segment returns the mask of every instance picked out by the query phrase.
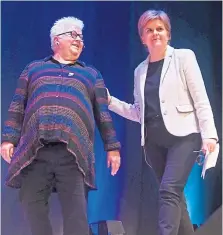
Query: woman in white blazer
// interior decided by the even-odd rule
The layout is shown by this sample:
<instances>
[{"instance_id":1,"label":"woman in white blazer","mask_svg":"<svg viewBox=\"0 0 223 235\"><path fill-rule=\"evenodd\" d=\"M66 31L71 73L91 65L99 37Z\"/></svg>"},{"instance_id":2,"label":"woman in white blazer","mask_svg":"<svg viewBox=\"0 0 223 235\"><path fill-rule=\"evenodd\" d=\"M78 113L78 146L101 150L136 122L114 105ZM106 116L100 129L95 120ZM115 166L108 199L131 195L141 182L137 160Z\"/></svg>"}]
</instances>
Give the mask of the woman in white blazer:
<instances>
[{"instance_id":1,"label":"woman in white blazer","mask_svg":"<svg viewBox=\"0 0 223 235\"><path fill-rule=\"evenodd\" d=\"M149 54L145 61L139 64L135 70L134 75L134 104L129 104L118 99L108 94L109 109L126 118L141 123L141 144L144 148L145 155L147 160L153 169L160 183L159 192L159 235L189 235L193 233L193 227L189 218L183 193L186 182L190 172L197 157L197 151L201 150L210 152L214 151L218 138L213 117L212 111L203 80L195 55L190 49L175 49L168 45L171 38L171 27L169 18L164 11L148 10L140 17L138 24L138 29L139 35L143 44L148 50Z\"/></svg>"}]
</instances>

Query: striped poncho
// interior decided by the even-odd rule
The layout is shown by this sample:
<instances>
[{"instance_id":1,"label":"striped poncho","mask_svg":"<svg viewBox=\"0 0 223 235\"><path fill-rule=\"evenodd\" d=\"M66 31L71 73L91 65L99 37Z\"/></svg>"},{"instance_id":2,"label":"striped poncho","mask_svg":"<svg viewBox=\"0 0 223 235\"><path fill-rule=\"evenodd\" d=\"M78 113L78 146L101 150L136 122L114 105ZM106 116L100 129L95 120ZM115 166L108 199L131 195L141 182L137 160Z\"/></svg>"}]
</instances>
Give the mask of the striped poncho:
<instances>
[{"instance_id":1,"label":"striped poncho","mask_svg":"<svg viewBox=\"0 0 223 235\"><path fill-rule=\"evenodd\" d=\"M34 159L39 148L43 146L42 140L50 142L60 141L68 144L67 148L76 158L79 168L84 175L85 183L91 188L95 188L94 157L94 151L93 147L94 143L95 129L95 121L101 135L104 145L105 151L120 149L120 144L117 140L115 131L113 127L112 120L107 107L107 94L102 76L94 67L85 65L85 63L78 61L73 64L63 65L58 62L50 56L44 59L32 62L26 66L19 79L17 88L9 109L8 119L6 120L4 128L2 142L6 141L14 144L15 148L14 152L6 180L6 185L17 188L21 187L21 170L31 163Z\"/></svg>"}]
</instances>

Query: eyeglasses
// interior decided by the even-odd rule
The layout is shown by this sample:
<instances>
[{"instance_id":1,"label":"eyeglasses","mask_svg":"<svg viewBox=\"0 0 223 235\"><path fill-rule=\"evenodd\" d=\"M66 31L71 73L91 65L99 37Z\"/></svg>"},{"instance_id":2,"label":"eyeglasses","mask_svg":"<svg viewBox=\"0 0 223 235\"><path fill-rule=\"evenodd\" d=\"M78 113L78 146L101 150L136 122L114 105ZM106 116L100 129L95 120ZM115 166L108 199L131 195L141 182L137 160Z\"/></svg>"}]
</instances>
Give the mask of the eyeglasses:
<instances>
[{"instance_id":1,"label":"eyeglasses","mask_svg":"<svg viewBox=\"0 0 223 235\"><path fill-rule=\"evenodd\" d=\"M196 163L200 166L202 166L204 163L205 157L205 153L201 150L197 151L192 151L199 154L198 155L196 159Z\"/></svg>"},{"instance_id":2,"label":"eyeglasses","mask_svg":"<svg viewBox=\"0 0 223 235\"><path fill-rule=\"evenodd\" d=\"M64 35L67 34L75 40L78 38L76 37L79 37L81 42L83 42L83 34L79 34L75 31L67 31L69 32L65 32L57 35L56 36Z\"/></svg>"}]
</instances>

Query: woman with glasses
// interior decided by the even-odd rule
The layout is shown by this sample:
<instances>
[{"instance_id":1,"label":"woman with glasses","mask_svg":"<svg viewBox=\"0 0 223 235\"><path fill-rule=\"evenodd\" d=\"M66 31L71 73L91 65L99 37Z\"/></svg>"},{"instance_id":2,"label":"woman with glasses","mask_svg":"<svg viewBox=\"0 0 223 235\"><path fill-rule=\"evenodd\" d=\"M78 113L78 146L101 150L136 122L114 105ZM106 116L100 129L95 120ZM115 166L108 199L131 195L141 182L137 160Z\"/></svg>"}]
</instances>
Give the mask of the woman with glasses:
<instances>
[{"instance_id":1,"label":"woman with glasses","mask_svg":"<svg viewBox=\"0 0 223 235\"><path fill-rule=\"evenodd\" d=\"M115 175L120 167L121 161L119 152L120 144L117 140L110 115L107 106L107 95L102 76L99 71L92 66L87 65L79 59L84 46L82 33L84 25L82 21L74 17L65 17L56 21L51 29L50 35L53 54L43 59L33 61L27 65L19 78L17 88L9 109L8 118L5 123L1 148L1 154L5 161L10 163L6 181L7 185L14 188L20 188L19 194L24 213L29 223L32 235L52 235L53 231L49 217L49 198L53 189L56 189L61 206L63 219L63 235L89 235L87 216L86 192L96 188L95 182L94 133L96 123L102 137L109 167L111 166L111 174Z\"/></svg>"}]
</instances>

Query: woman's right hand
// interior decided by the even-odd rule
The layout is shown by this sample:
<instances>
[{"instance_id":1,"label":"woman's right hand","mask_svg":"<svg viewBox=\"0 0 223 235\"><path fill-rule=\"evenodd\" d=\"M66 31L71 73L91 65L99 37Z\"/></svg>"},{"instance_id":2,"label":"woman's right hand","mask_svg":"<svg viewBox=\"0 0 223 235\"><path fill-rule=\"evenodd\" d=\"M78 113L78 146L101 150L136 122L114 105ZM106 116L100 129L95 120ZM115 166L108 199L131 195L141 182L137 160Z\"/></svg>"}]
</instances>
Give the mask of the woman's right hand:
<instances>
[{"instance_id":1,"label":"woman's right hand","mask_svg":"<svg viewBox=\"0 0 223 235\"><path fill-rule=\"evenodd\" d=\"M106 87L108 99L108 106L111 102L111 100L112 98L110 94L108 89Z\"/></svg>"},{"instance_id":2,"label":"woman's right hand","mask_svg":"<svg viewBox=\"0 0 223 235\"><path fill-rule=\"evenodd\" d=\"M14 150L14 147L12 143L7 142L3 142L1 145L0 151L2 156L5 161L9 163L11 162L11 158L13 154Z\"/></svg>"}]
</instances>

